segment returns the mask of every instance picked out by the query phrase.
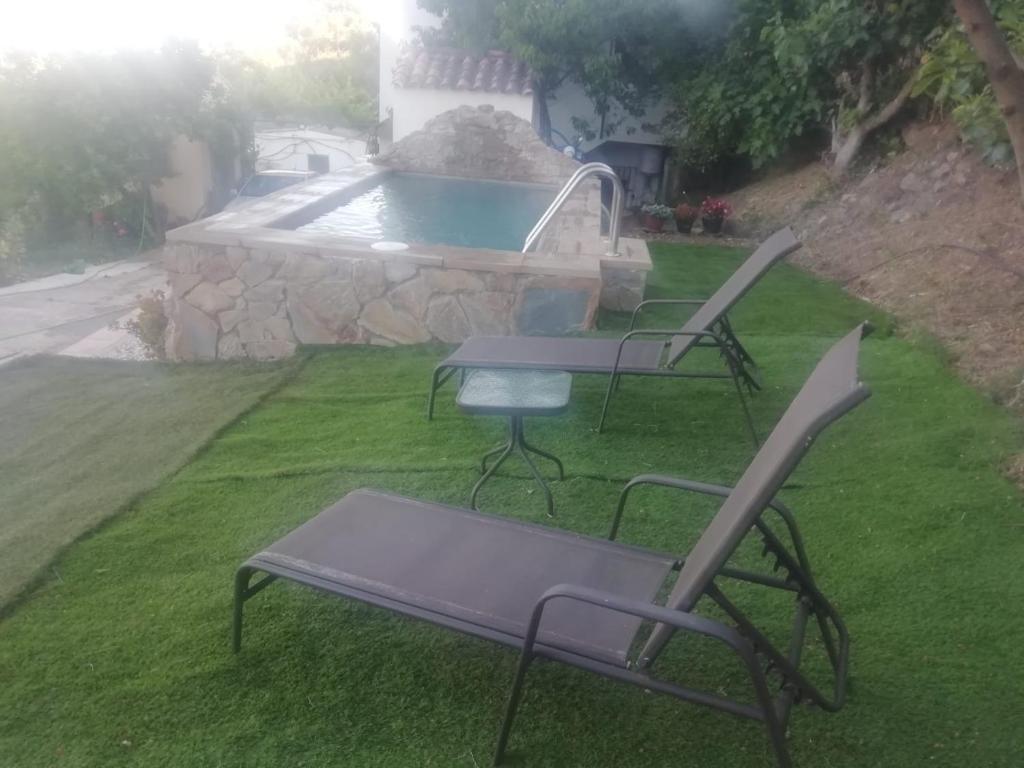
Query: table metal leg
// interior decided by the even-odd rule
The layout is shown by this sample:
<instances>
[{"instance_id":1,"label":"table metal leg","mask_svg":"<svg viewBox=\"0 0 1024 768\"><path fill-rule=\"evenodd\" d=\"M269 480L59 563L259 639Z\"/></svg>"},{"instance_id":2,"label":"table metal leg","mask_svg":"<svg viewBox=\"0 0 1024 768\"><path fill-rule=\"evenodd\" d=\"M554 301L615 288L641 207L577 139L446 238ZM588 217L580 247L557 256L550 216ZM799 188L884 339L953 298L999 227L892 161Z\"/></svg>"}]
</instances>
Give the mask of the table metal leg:
<instances>
[{"instance_id":1,"label":"table metal leg","mask_svg":"<svg viewBox=\"0 0 1024 768\"><path fill-rule=\"evenodd\" d=\"M547 516L554 517L553 497L547 484L543 477L530 457L521 440L517 446L520 454L532 473L535 480L542 490L544 494L547 508Z\"/></svg>"},{"instance_id":2,"label":"table metal leg","mask_svg":"<svg viewBox=\"0 0 1024 768\"><path fill-rule=\"evenodd\" d=\"M469 504L470 508L476 510L476 498L481 488L494 474L501 465L511 454L516 445L514 440L510 440L502 449L501 455L491 468L485 471L481 478L477 481L472 490ZM488 455L494 455L492 450Z\"/></svg>"},{"instance_id":3,"label":"table metal leg","mask_svg":"<svg viewBox=\"0 0 1024 768\"><path fill-rule=\"evenodd\" d=\"M547 484L533 460L528 454L532 453L547 458L557 465L560 480L564 480L564 468L561 461L554 455L533 446L525 441L523 416L510 416L509 421L509 437L508 442L487 452L481 460L481 469L482 475L472 490L470 500L470 508L476 509L476 499L481 488L495 473L513 451L517 451L522 457L534 479L544 493L548 515L554 517L553 497ZM496 455L500 456L490 468L486 467L488 460Z\"/></svg>"},{"instance_id":4,"label":"table metal leg","mask_svg":"<svg viewBox=\"0 0 1024 768\"><path fill-rule=\"evenodd\" d=\"M481 464L481 474L485 474L487 471L487 461L493 456L500 454L508 448L509 442L506 442L489 451L482 457Z\"/></svg>"},{"instance_id":5,"label":"table metal leg","mask_svg":"<svg viewBox=\"0 0 1024 768\"><path fill-rule=\"evenodd\" d=\"M559 476L559 480L565 480L565 475L563 465L559 458L550 453L540 449L526 442L525 437L521 431L521 444L523 449L530 452L548 459L557 465Z\"/></svg>"}]
</instances>

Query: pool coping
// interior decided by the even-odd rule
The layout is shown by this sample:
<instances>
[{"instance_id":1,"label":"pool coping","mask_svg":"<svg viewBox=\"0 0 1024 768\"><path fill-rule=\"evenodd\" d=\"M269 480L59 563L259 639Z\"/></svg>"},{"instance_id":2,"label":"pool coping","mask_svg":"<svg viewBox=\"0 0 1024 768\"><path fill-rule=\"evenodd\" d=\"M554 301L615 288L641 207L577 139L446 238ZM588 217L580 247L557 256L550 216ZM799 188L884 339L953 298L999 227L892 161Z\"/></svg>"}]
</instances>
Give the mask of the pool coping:
<instances>
[{"instance_id":1,"label":"pool coping","mask_svg":"<svg viewBox=\"0 0 1024 768\"><path fill-rule=\"evenodd\" d=\"M572 221L569 237L564 226L561 237L545 235L540 250L527 253L472 247L410 243L406 251L378 251L371 247L372 241L284 229L274 225L283 220L301 215L302 210L322 205L325 198L340 197L354 188L367 186L396 171L366 161L342 170L319 176L301 184L289 187L235 210L228 210L169 231L165 234L167 242L266 249L314 255L326 258L354 258L427 265L457 269L577 277L600 277L602 269L650 272L652 265L645 241L620 237L618 256L595 252L606 247L607 239L599 235L601 205L599 188L593 184L582 200L572 200L563 211ZM501 182L544 186L525 182ZM597 232L593 231L596 218Z\"/></svg>"}]
</instances>

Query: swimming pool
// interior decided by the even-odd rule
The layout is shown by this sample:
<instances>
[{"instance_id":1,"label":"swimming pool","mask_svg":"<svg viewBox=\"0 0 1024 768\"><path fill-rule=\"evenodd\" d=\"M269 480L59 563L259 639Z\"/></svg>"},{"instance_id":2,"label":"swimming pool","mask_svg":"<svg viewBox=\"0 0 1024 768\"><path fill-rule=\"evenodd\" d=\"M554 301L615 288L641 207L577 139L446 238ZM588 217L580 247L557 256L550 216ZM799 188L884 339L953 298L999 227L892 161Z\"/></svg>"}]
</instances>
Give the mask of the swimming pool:
<instances>
[{"instance_id":1,"label":"swimming pool","mask_svg":"<svg viewBox=\"0 0 1024 768\"><path fill-rule=\"evenodd\" d=\"M500 250L520 251L527 234L555 197L557 190L539 185L450 178L402 173L389 173L371 187L344 198L336 206L290 228L302 232L328 234L340 237L378 241L382 240L431 245L439 244Z\"/></svg>"}]
</instances>

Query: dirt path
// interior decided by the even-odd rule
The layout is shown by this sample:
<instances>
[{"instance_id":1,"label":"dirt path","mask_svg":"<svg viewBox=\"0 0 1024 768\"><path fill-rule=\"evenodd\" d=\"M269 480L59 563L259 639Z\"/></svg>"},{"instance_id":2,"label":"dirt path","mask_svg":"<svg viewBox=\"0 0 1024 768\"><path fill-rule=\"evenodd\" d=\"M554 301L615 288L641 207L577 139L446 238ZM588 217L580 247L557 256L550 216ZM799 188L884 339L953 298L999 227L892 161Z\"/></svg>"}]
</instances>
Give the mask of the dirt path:
<instances>
[{"instance_id":1,"label":"dirt path","mask_svg":"<svg viewBox=\"0 0 1024 768\"><path fill-rule=\"evenodd\" d=\"M753 235L790 223L807 246L793 259L812 271L844 283L848 290L889 310L910 329L922 329L940 339L951 353L952 363L966 379L1008 405L1024 409L1024 217L1015 174L986 167L977 156L961 145L953 128L928 124L913 126L904 133L908 151L879 168L836 189L822 166L814 165L749 186L733 196L739 231Z\"/></svg>"},{"instance_id":2,"label":"dirt path","mask_svg":"<svg viewBox=\"0 0 1024 768\"><path fill-rule=\"evenodd\" d=\"M0 288L0 361L27 354L62 353L88 337L107 328L110 324L133 310L137 303L137 297L164 286L167 277L159 262L147 260L110 263L91 268L83 275L61 274Z\"/></svg>"}]
</instances>

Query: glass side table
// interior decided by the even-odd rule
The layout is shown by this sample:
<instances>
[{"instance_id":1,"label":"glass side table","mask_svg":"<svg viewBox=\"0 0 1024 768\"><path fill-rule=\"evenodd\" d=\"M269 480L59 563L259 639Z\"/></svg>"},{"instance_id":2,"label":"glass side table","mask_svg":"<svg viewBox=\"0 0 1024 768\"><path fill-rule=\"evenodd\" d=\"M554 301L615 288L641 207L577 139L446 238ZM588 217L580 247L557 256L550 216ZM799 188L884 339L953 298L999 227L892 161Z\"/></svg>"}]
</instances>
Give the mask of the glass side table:
<instances>
[{"instance_id":1,"label":"glass side table","mask_svg":"<svg viewBox=\"0 0 1024 768\"><path fill-rule=\"evenodd\" d=\"M568 408L571 393L572 375L564 372L505 369L477 369L468 373L457 395L456 403L466 414L504 416L509 419L509 438L506 442L486 453L481 462L482 476L472 488L469 507L476 509L476 498L482 487L514 451L519 453L545 495L548 516L554 516L554 505L550 489L531 458L530 453L549 459L557 466L560 480L564 480L564 467L556 456L528 444L524 434L524 418L528 416L555 416L563 413ZM488 460L497 455L497 460L488 468Z\"/></svg>"}]
</instances>

